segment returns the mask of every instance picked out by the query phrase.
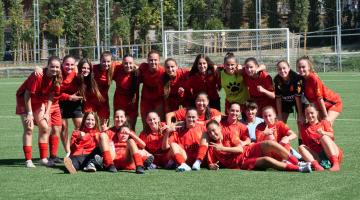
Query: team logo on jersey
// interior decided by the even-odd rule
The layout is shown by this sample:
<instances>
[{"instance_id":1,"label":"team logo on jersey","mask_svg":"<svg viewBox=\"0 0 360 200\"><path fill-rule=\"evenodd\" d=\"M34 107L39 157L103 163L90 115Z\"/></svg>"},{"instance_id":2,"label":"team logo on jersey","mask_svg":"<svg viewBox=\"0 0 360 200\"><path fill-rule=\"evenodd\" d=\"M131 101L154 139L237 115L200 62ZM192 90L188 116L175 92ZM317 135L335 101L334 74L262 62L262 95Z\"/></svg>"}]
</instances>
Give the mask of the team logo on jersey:
<instances>
[{"instance_id":1,"label":"team logo on jersey","mask_svg":"<svg viewBox=\"0 0 360 200\"><path fill-rule=\"evenodd\" d=\"M240 83L236 82L230 82L227 86L228 90L229 88L232 93L236 93L240 91Z\"/></svg>"}]
</instances>

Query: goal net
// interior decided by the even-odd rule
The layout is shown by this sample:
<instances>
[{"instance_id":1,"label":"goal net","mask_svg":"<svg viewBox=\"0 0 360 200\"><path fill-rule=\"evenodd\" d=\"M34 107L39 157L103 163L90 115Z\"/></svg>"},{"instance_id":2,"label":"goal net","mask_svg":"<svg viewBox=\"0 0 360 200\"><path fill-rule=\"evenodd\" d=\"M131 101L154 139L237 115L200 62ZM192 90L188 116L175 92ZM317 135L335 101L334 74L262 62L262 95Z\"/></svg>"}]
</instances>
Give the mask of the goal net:
<instances>
[{"instance_id":1,"label":"goal net","mask_svg":"<svg viewBox=\"0 0 360 200\"><path fill-rule=\"evenodd\" d=\"M295 59L298 50L300 37L290 33L288 28L280 28L276 29L255 29L223 30L198 30L176 31L165 31L164 50L165 59L171 57L177 60L179 66L191 66L197 54L204 54L210 57L213 62L217 64L222 64L224 56L227 52L233 52L238 58L241 65L247 57L256 57L260 63L264 63L268 68L269 70L274 69L276 62L280 60L286 60L290 63L295 62L291 57L292 54Z\"/></svg>"}]
</instances>

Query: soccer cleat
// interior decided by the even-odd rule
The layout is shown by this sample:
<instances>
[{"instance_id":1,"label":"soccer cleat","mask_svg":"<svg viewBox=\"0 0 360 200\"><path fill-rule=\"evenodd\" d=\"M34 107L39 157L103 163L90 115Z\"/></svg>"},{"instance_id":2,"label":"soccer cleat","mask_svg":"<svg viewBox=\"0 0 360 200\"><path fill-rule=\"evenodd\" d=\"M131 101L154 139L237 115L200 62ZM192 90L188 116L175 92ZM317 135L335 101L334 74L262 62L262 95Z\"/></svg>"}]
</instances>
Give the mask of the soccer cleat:
<instances>
[{"instance_id":1,"label":"soccer cleat","mask_svg":"<svg viewBox=\"0 0 360 200\"><path fill-rule=\"evenodd\" d=\"M151 155L149 156L148 156L146 160L144 162L144 168L148 170L150 169L155 169L156 167L156 166L155 164L155 168L154 167L153 160L154 162L154 157L155 156Z\"/></svg>"},{"instance_id":2,"label":"soccer cleat","mask_svg":"<svg viewBox=\"0 0 360 200\"><path fill-rule=\"evenodd\" d=\"M136 166L136 168L135 172L138 174L144 174L145 172L144 167L142 166Z\"/></svg>"},{"instance_id":3,"label":"soccer cleat","mask_svg":"<svg viewBox=\"0 0 360 200\"><path fill-rule=\"evenodd\" d=\"M85 166L83 170L87 172L96 172L96 169L95 164L90 162L86 167Z\"/></svg>"},{"instance_id":4,"label":"soccer cleat","mask_svg":"<svg viewBox=\"0 0 360 200\"><path fill-rule=\"evenodd\" d=\"M180 172L191 171L191 167L186 164L187 163L183 163L175 169L177 170L175 171Z\"/></svg>"},{"instance_id":5,"label":"soccer cleat","mask_svg":"<svg viewBox=\"0 0 360 200\"><path fill-rule=\"evenodd\" d=\"M175 169L176 168L176 164L174 160L169 160L165 166L165 169Z\"/></svg>"},{"instance_id":6,"label":"soccer cleat","mask_svg":"<svg viewBox=\"0 0 360 200\"><path fill-rule=\"evenodd\" d=\"M306 173L311 173L312 171L311 165L306 165L304 166L299 166L299 172Z\"/></svg>"},{"instance_id":7,"label":"soccer cleat","mask_svg":"<svg viewBox=\"0 0 360 200\"><path fill-rule=\"evenodd\" d=\"M297 165L300 167L303 167L308 165L311 166L311 162L307 162L299 161Z\"/></svg>"},{"instance_id":8,"label":"soccer cleat","mask_svg":"<svg viewBox=\"0 0 360 200\"><path fill-rule=\"evenodd\" d=\"M199 171L200 169L201 161L200 160L196 160L192 166L192 170L194 170Z\"/></svg>"},{"instance_id":9,"label":"soccer cleat","mask_svg":"<svg viewBox=\"0 0 360 200\"><path fill-rule=\"evenodd\" d=\"M112 173L116 173L117 171L117 170L114 164L111 165L104 169L107 171Z\"/></svg>"},{"instance_id":10,"label":"soccer cleat","mask_svg":"<svg viewBox=\"0 0 360 200\"><path fill-rule=\"evenodd\" d=\"M49 160L46 158L42 159L41 159L39 163L44 166L49 167L54 167L55 165L55 163L51 160Z\"/></svg>"},{"instance_id":11,"label":"soccer cleat","mask_svg":"<svg viewBox=\"0 0 360 200\"><path fill-rule=\"evenodd\" d=\"M70 174L76 174L77 172L75 168L72 163L71 159L69 157L65 157L64 159L64 163L65 167Z\"/></svg>"},{"instance_id":12,"label":"soccer cleat","mask_svg":"<svg viewBox=\"0 0 360 200\"><path fill-rule=\"evenodd\" d=\"M37 167L33 164L32 160L26 160L25 164L27 168L34 168Z\"/></svg>"},{"instance_id":13,"label":"soccer cleat","mask_svg":"<svg viewBox=\"0 0 360 200\"><path fill-rule=\"evenodd\" d=\"M98 169L103 169L103 157L99 156L101 155L96 154L92 160L90 161L93 162Z\"/></svg>"},{"instance_id":14,"label":"soccer cleat","mask_svg":"<svg viewBox=\"0 0 360 200\"><path fill-rule=\"evenodd\" d=\"M60 158L56 156L54 157L50 157L49 160L50 161L54 162L55 164L59 164L63 163L63 160Z\"/></svg>"}]
</instances>

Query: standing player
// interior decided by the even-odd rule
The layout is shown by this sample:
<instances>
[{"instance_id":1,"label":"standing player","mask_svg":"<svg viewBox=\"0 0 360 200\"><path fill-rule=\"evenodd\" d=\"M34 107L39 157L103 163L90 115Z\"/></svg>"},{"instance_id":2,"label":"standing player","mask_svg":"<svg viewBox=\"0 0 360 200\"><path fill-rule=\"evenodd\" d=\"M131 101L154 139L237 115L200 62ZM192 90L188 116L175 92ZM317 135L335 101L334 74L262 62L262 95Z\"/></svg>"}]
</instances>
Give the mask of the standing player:
<instances>
[{"instance_id":1,"label":"standing player","mask_svg":"<svg viewBox=\"0 0 360 200\"><path fill-rule=\"evenodd\" d=\"M325 120L318 121L319 114L314 106L310 105L305 110L306 121L308 122L301 127L301 133L303 141L303 145L299 146L299 150L305 161L311 162L313 166L316 171L322 171L326 168L330 168L330 171L339 171L343 153L341 149L335 144L334 139L334 132L332 127L329 121Z\"/></svg>"},{"instance_id":2,"label":"standing player","mask_svg":"<svg viewBox=\"0 0 360 200\"><path fill-rule=\"evenodd\" d=\"M208 95L202 92L197 95L195 102L196 109L198 116L197 122L202 124L205 125L208 120L210 120L214 119L218 121L222 120L221 119L221 113L217 110L209 107L209 102ZM172 112L166 114L166 121L167 125L171 125L173 119L174 117L176 121L185 121L186 119L187 108L183 108L176 111Z\"/></svg>"},{"instance_id":3,"label":"standing player","mask_svg":"<svg viewBox=\"0 0 360 200\"><path fill-rule=\"evenodd\" d=\"M165 111L166 113L178 110L180 106L184 107L188 106L189 102L187 102L187 98L189 91L185 91L185 87L186 81L189 75L189 70L185 68L179 68L175 59L171 58L169 58L165 60L165 69L166 73L164 79L164 89L165 107Z\"/></svg>"},{"instance_id":4,"label":"standing player","mask_svg":"<svg viewBox=\"0 0 360 200\"><path fill-rule=\"evenodd\" d=\"M50 110L53 97L60 94L60 87L62 79L60 68L60 59L57 57L49 57L47 67L43 71L43 75L37 77L34 72L27 78L17 91L16 96L16 114L20 116L24 130L23 139L23 147L26 163L26 167L32 168L36 166L32 163L32 135L34 123L39 127L39 135L38 140L40 156L40 163L47 166L53 166L53 162L49 162L47 158L48 156L48 144L50 128L49 130Z\"/></svg>"},{"instance_id":5,"label":"standing player","mask_svg":"<svg viewBox=\"0 0 360 200\"><path fill-rule=\"evenodd\" d=\"M313 65L308 57L304 56L297 60L297 69L300 75L305 78L304 87L304 96L308 99L310 103L314 103L321 114L322 119L327 119L332 125L337 117L338 117L342 110L342 101L339 95L326 87L315 73L313 69Z\"/></svg>"},{"instance_id":6,"label":"standing player","mask_svg":"<svg viewBox=\"0 0 360 200\"><path fill-rule=\"evenodd\" d=\"M103 98L103 101L99 101L99 100L95 98L88 98L84 106L84 112L95 111L98 115L100 119L100 123L102 130L107 129L110 112L109 104L108 91L110 87L112 80L113 71L115 67L116 63L112 61L112 56L111 52L106 51L101 54L100 64L93 66L94 78L96 82L100 92Z\"/></svg>"},{"instance_id":7,"label":"standing player","mask_svg":"<svg viewBox=\"0 0 360 200\"><path fill-rule=\"evenodd\" d=\"M217 72L215 64L211 61L209 57L202 54L199 54L196 58L190 71L188 80L186 85L186 90L190 92L190 98L188 102L193 103L199 93L204 92L208 95L209 101L209 106L215 109L220 110L220 98L219 94L220 86L220 80L219 73Z\"/></svg>"},{"instance_id":8,"label":"standing player","mask_svg":"<svg viewBox=\"0 0 360 200\"><path fill-rule=\"evenodd\" d=\"M198 115L196 109L187 109L186 113L186 117L185 126L182 128L177 130L169 128L168 129L165 134L164 139L168 143L165 143L164 149L170 148L174 159L178 167L177 167L176 171L180 172L189 171L191 170L191 165L196 171L197 167L195 162L197 157L200 145L200 141L203 133L205 129L203 125L197 123Z\"/></svg>"},{"instance_id":9,"label":"standing player","mask_svg":"<svg viewBox=\"0 0 360 200\"><path fill-rule=\"evenodd\" d=\"M259 65L256 59L252 57L245 59L244 65L243 78L244 76L245 83L249 89L250 99L254 100L258 106L260 112L258 112L258 116L262 116L262 109L266 106L271 106L275 107L275 97L273 84L271 76L266 72L264 71L259 71Z\"/></svg>"},{"instance_id":10,"label":"standing player","mask_svg":"<svg viewBox=\"0 0 360 200\"><path fill-rule=\"evenodd\" d=\"M238 62L236 58L233 53L227 53L224 59L224 70L220 71L221 82L221 86L224 90L226 95L225 104L225 111L227 112L229 108L231 103L239 103L240 105L244 105L247 100L248 100L249 96L248 88L246 86L244 82L243 76L241 74L238 68Z\"/></svg>"},{"instance_id":11,"label":"standing player","mask_svg":"<svg viewBox=\"0 0 360 200\"><path fill-rule=\"evenodd\" d=\"M294 112L292 107L295 107L297 114L297 118L299 123L303 123L304 119L303 115L302 108L301 96L303 92L303 86L304 78L297 74L295 71L291 70L289 65L287 61L282 60L277 63L277 68L278 74L274 77L275 91L276 107L277 115L278 119L286 123L288 118L289 114Z\"/></svg>"},{"instance_id":12,"label":"standing player","mask_svg":"<svg viewBox=\"0 0 360 200\"><path fill-rule=\"evenodd\" d=\"M148 53L147 63L142 63L139 67L139 79L141 83L143 83L142 87L141 96L140 109L141 113L141 117L144 125L146 122L146 116L149 111L155 111L159 114L161 119L163 120L165 115L164 110L164 87L163 82L165 74L165 70L163 66L160 65L160 54L156 51L153 50Z\"/></svg>"},{"instance_id":13,"label":"standing player","mask_svg":"<svg viewBox=\"0 0 360 200\"><path fill-rule=\"evenodd\" d=\"M138 112L139 88L138 71L135 66L133 57L126 55L124 57L121 65L115 69L113 76L113 80L115 81L116 85L113 102L113 110L115 111L120 109L125 111L126 115L128 116L128 120L131 128L134 130L135 128Z\"/></svg>"}]
</instances>

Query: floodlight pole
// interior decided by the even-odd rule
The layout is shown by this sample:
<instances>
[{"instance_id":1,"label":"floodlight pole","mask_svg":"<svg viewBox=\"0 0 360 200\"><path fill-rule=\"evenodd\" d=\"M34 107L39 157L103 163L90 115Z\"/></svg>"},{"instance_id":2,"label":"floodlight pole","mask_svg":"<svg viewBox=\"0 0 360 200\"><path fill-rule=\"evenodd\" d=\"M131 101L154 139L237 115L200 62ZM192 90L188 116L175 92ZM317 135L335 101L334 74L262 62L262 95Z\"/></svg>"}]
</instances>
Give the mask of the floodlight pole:
<instances>
[{"instance_id":1,"label":"floodlight pole","mask_svg":"<svg viewBox=\"0 0 360 200\"><path fill-rule=\"evenodd\" d=\"M97 54L97 59L99 62L100 58L100 40L99 25L99 4L98 0L96 0L96 38Z\"/></svg>"},{"instance_id":2,"label":"floodlight pole","mask_svg":"<svg viewBox=\"0 0 360 200\"><path fill-rule=\"evenodd\" d=\"M336 50L337 56L337 64L338 70L342 71L342 58L341 53L342 49L341 44L341 0L337 0L336 2L337 18L337 46Z\"/></svg>"},{"instance_id":3,"label":"floodlight pole","mask_svg":"<svg viewBox=\"0 0 360 200\"><path fill-rule=\"evenodd\" d=\"M165 51L164 53L165 46L164 39L165 41L164 33L164 29L163 14L163 0L160 0L161 8L161 25L162 41L162 47L163 45L162 53L162 57L165 57Z\"/></svg>"},{"instance_id":4,"label":"floodlight pole","mask_svg":"<svg viewBox=\"0 0 360 200\"><path fill-rule=\"evenodd\" d=\"M34 19L33 17L34 29L34 39L33 44L34 54L34 61L36 62L40 60L40 54L39 52L40 46L39 33L40 35L39 20L39 4L38 0L34 0L33 3L33 11Z\"/></svg>"},{"instance_id":5,"label":"floodlight pole","mask_svg":"<svg viewBox=\"0 0 360 200\"><path fill-rule=\"evenodd\" d=\"M261 27L261 0L255 0L256 4L256 29L258 29L262 28ZM258 58L261 60L261 47L259 51L259 34L258 30L256 32L256 50Z\"/></svg>"}]
</instances>

